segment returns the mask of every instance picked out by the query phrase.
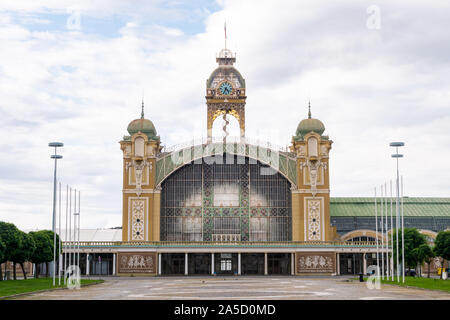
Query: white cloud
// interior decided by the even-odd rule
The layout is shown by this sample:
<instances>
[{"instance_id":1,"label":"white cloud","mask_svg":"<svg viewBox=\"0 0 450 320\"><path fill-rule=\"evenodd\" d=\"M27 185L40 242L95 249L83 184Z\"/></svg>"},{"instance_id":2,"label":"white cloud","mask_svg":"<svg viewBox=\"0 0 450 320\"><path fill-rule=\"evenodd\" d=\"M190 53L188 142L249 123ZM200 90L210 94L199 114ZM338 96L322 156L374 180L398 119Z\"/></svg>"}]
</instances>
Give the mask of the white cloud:
<instances>
[{"instance_id":1,"label":"white cloud","mask_svg":"<svg viewBox=\"0 0 450 320\"><path fill-rule=\"evenodd\" d=\"M121 153L118 142L126 132L127 124L138 116L141 96L145 90L146 116L153 121L165 145L171 145L206 134L205 80L216 66L215 55L223 46L223 21L227 21L228 46L237 51L237 67L246 79L248 97L246 113L247 135L285 146L289 144L299 122L307 113L307 101L311 99L313 116L322 119L333 142L330 165L332 196L371 196L375 186L394 176L395 166L388 143L394 140L406 140L401 168L405 176L405 192L411 196L447 196L450 190L449 145L450 109L448 105L450 88L449 63L448 6L436 3L407 2L402 6L380 1L382 19L380 31L366 29L368 2L350 1L344 5L328 1L303 2L279 1L234 1L220 2L224 9L210 14L205 20L205 32L193 35L178 27L153 20L149 12L160 13L162 17L178 16L174 5L169 13L153 4L128 5L124 2L80 2L83 13L103 17L122 13L128 18L115 37L67 31L63 25L60 30L35 31L11 18L14 12L66 12L66 4L49 1L33 2L33 6L24 6L16 1L5 1L0 12L0 62L0 132L3 138L0 151L0 220L14 221L21 228L50 227L52 166L48 141L60 140L65 143L59 172L62 181L82 190L82 227L101 227L121 225ZM440 10L432 14L428 7L439 6ZM208 13L203 7L199 12Z\"/></svg>"}]
</instances>

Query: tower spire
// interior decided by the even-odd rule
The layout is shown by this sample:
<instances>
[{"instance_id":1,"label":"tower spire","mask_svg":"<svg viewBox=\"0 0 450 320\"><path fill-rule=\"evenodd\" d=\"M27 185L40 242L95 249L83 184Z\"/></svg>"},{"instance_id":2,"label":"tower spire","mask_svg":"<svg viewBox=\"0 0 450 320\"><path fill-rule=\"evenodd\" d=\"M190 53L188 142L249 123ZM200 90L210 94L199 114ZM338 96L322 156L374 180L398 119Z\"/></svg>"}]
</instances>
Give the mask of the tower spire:
<instances>
[{"instance_id":1,"label":"tower spire","mask_svg":"<svg viewBox=\"0 0 450 320\"><path fill-rule=\"evenodd\" d=\"M141 119L144 119L144 100L142 97L142 104L141 109L142 107L141 112Z\"/></svg>"},{"instance_id":2,"label":"tower spire","mask_svg":"<svg viewBox=\"0 0 450 320\"><path fill-rule=\"evenodd\" d=\"M308 103L308 118L311 119L311 109L310 100Z\"/></svg>"},{"instance_id":3,"label":"tower spire","mask_svg":"<svg viewBox=\"0 0 450 320\"><path fill-rule=\"evenodd\" d=\"M226 26L226 20L224 23L224 41L225 47L223 48L227 49L227 41Z\"/></svg>"}]
</instances>

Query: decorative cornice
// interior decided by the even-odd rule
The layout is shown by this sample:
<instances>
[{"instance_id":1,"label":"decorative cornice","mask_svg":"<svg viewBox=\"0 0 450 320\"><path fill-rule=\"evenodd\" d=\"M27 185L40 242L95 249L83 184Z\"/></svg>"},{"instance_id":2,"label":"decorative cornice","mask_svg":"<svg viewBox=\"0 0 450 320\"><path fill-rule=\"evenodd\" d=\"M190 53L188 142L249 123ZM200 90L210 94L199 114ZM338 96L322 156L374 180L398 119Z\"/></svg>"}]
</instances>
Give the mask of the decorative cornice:
<instances>
[{"instance_id":1,"label":"decorative cornice","mask_svg":"<svg viewBox=\"0 0 450 320\"><path fill-rule=\"evenodd\" d=\"M312 194L312 189L299 189L297 190L292 190L292 193ZM316 194L323 194L330 193L330 190L328 189L316 189Z\"/></svg>"},{"instance_id":2,"label":"decorative cornice","mask_svg":"<svg viewBox=\"0 0 450 320\"><path fill-rule=\"evenodd\" d=\"M141 194L149 194L161 192L154 189L141 189ZM135 189L123 189L122 192L126 194L136 194L137 192L137 190Z\"/></svg>"}]
</instances>

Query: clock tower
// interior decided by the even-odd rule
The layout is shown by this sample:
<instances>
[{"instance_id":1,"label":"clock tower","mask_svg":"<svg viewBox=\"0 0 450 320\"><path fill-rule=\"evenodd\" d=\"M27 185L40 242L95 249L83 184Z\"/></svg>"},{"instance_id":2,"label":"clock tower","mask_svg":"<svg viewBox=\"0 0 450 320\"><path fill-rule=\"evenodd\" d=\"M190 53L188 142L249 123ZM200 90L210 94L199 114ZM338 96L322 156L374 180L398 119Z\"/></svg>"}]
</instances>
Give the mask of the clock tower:
<instances>
[{"instance_id":1,"label":"clock tower","mask_svg":"<svg viewBox=\"0 0 450 320\"><path fill-rule=\"evenodd\" d=\"M239 124L241 141L245 136L245 105L246 97L245 80L237 69L233 65L236 60L236 55L232 53L229 49L222 49L216 59L218 66L212 73L207 80L206 87L207 121L207 131L208 142L212 142L212 128L214 120L221 115L225 117L225 115L229 114L235 117Z\"/></svg>"}]
</instances>

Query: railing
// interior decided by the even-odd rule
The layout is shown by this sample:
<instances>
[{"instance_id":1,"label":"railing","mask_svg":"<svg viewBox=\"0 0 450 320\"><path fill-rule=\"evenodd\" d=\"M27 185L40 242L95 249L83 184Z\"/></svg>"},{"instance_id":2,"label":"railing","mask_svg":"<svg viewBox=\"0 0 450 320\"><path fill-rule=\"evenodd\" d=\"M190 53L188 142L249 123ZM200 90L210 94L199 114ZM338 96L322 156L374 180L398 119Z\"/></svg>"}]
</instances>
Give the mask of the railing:
<instances>
[{"instance_id":1,"label":"railing","mask_svg":"<svg viewBox=\"0 0 450 320\"><path fill-rule=\"evenodd\" d=\"M361 241L357 242L341 241L287 241L283 242L259 241L260 242L244 241L237 242L231 241L224 242L214 241L198 241L194 242L180 241L85 241L75 242L63 242L63 247L78 247L78 243L80 247L350 247L376 247L376 242L372 241Z\"/></svg>"}]
</instances>

